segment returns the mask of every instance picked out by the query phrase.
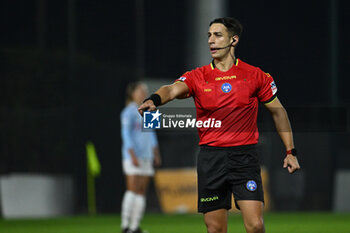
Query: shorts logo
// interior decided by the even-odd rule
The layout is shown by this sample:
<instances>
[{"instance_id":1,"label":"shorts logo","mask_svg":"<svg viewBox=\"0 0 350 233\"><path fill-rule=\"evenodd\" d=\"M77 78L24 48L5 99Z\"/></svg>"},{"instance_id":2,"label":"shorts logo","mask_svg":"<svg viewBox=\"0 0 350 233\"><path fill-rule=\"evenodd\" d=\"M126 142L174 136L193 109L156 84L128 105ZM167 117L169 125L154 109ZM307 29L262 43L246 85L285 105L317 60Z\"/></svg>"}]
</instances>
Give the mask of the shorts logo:
<instances>
[{"instance_id":1,"label":"shorts logo","mask_svg":"<svg viewBox=\"0 0 350 233\"><path fill-rule=\"evenodd\" d=\"M160 117L162 113L161 112L160 114L158 109L157 111L149 112L150 111L144 112L143 117L143 128L146 129L159 129L161 126L161 117Z\"/></svg>"},{"instance_id":2,"label":"shorts logo","mask_svg":"<svg viewBox=\"0 0 350 233\"><path fill-rule=\"evenodd\" d=\"M253 180L249 180L246 184L246 188L250 191L252 192L256 190L257 189L257 185L255 181Z\"/></svg>"},{"instance_id":3,"label":"shorts logo","mask_svg":"<svg viewBox=\"0 0 350 233\"><path fill-rule=\"evenodd\" d=\"M181 81L185 81L186 79L186 77L183 77L183 76L178 79Z\"/></svg>"},{"instance_id":4,"label":"shorts logo","mask_svg":"<svg viewBox=\"0 0 350 233\"><path fill-rule=\"evenodd\" d=\"M214 197L201 198L200 201L203 202L209 202L214 201L219 199L219 197L217 196L212 196Z\"/></svg>"},{"instance_id":5,"label":"shorts logo","mask_svg":"<svg viewBox=\"0 0 350 233\"><path fill-rule=\"evenodd\" d=\"M231 84L227 83L223 83L225 84L222 84L221 89L224 93L229 93L232 89L232 88Z\"/></svg>"}]
</instances>

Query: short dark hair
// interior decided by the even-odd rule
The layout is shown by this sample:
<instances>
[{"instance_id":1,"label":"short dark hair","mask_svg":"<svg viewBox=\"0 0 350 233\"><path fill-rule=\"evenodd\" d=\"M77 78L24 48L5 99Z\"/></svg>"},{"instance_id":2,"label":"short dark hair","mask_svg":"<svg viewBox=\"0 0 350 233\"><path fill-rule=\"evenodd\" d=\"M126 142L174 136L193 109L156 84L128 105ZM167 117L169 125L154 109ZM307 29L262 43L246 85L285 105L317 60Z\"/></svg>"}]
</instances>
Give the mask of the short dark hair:
<instances>
[{"instance_id":1,"label":"short dark hair","mask_svg":"<svg viewBox=\"0 0 350 233\"><path fill-rule=\"evenodd\" d=\"M210 22L209 26L210 26L215 23L220 23L224 25L227 28L228 32L232 34L232 36L237 35L240 37L243 30L243 27L240 22L236 19L232 17L223 17L221 18L217 18Z\"/></svg>"}]
</instances>

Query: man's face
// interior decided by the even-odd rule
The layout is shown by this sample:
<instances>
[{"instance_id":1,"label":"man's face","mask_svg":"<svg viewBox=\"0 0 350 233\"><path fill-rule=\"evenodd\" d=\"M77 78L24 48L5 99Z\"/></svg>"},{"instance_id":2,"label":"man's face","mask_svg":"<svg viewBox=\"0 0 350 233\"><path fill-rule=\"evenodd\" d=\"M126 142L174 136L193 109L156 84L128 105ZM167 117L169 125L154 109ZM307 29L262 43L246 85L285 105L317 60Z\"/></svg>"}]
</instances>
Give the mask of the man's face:
<instances>
[{"instance_id":1,"label":"man's face","mask_svg":"<svg viewBox=\"0 0 350 233\"><path fill-rule=\"evenodd\" d=\"M229 53L231 47L230 47L223 49L218 50L217 48L221 48L226 47L232 43L232 37L230 37L228 32L226 28L223 24L219 23L214 23L209 27L208 36L208 42L211 55L214 58L219 58L224 56L228 53Z\"/></svg>"}]
</instances>

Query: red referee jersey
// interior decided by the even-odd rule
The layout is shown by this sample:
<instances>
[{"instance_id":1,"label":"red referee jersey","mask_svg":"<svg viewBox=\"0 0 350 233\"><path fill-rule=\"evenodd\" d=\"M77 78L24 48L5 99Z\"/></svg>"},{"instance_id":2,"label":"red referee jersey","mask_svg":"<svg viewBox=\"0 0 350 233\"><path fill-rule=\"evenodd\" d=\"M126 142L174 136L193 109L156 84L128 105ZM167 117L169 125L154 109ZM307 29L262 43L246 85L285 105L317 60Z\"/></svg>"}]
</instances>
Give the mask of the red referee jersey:
<instances>
[{"instance_id":1,"label":"red referee jersey","mask_svg":"<svg viewBox=\"0 0 350 233\"><path fill-rule=\"evenodd\" d=\"M228 71L224 72L216 68L214 62L210 64L185 73L176 82L180 81L186 83L189 89L189 96L193 96L197 112L197 121L205 121L209 119L217 121L221 121L221 128L198 128L198 131L200 140L199 144L220 147L225 147L255 144L258 142L259 133L257 127L258 102L267 103L272 102L276 97L277 88L271 75L265 73L260 69L237 59L236 62Z\"/></svg>"}]
</instances>

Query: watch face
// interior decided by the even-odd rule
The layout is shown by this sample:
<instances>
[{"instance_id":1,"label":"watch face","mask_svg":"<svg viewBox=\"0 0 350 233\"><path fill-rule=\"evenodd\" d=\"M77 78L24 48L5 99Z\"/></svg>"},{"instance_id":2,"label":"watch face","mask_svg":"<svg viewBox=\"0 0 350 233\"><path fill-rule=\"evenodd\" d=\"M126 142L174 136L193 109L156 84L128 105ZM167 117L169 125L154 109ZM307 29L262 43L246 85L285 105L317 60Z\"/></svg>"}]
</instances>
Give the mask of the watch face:
<instances>
[{"instance_id":1,"label":"watch face","mask_svg":"<svg viewBox=\"0 0 350 233\"><path fill-rule=\"evenodd\" d=\"M292 155L296 156L297 154L297 153L296 149L292 149L291 151Z\"/></svg>"}]
</instances>

